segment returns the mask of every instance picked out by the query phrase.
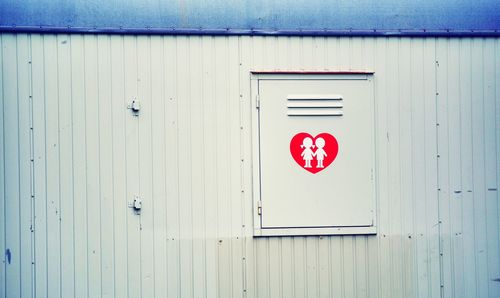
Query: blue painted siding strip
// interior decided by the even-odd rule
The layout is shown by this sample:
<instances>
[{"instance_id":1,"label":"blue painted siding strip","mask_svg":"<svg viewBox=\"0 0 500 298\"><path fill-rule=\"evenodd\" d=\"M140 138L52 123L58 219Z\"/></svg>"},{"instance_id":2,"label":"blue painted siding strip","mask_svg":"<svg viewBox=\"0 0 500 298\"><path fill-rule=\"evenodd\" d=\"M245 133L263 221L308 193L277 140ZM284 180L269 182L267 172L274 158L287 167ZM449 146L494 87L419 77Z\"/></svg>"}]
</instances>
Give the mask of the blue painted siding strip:
<instances>
[{"instance_id":1,"label":"blue painted siding strip","mask_svg":"<svg viewBox=\"0 0 500 298\"><path fill-rule=\"evenodd\" d=\"M410 1L384 0L310 0L306 1L288 0L275 1L261 0L236 0L232 1L220 0L201 1L171 0L116 0L112 1L80 0L67 1L63 0L1 0L0 5L0 31L59 32L75 32L173 34L229 34L274 35L436 35L441 36L460 35L496 35L500 27L500 1L494 0L434 0Z\"/></svg>"},{"instance_id":2,"label":"blue painted siding strip","mask_svg":"<svg viewBox=\"0 0 500 298\"><path fill-rule=\"evenodd\" d=\"M155 28L95 28L73 27L51 27L41 26L37 27L25 26L0 26L0 32L30 33L83 33L106 34L122 34L126 35L135 34L162 35L227 35L282 36L396 36L419 37L496 37L500 36L500 30L469 30L465 31L453 30L278 30L234 29L197 29Z\"/></svg>"}]
</instances>

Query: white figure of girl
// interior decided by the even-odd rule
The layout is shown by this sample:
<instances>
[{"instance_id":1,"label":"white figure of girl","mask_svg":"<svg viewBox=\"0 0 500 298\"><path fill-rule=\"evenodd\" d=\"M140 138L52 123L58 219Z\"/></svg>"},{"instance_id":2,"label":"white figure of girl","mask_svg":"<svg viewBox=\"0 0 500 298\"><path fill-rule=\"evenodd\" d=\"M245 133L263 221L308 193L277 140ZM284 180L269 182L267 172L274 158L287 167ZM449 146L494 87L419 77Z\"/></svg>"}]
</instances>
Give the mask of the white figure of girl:
<instances>
[{"instance_id":1,"label":"white figure of girl","mask_svg":"<svg viewBox=\"0 0 500 298\"><path fill-rule=\"evenodd\" d=\"M317 149L314 154L315 155L317 160L317 164L316 168L324 168L323 161L327 154L324 149L323 149L325 145L325 140L321 137L316 139L315 144L317 148Z\"/></svg>"},{"instance_id":2,"label":"white figure of girl","mask_svg":"<svg viewBox=\"0 0 500 298\"><path fill-rule=\"evenodd\" d=\"M304 168L311 168L311 160L312 160L314 156L314 152L311 149L311 147L314 148L313 142L311 138L310 137L306 137L305 139L304 137L303 144L299 147L304 148L303 152L301 154L302 157L305 162Z\"/></svg>"}]
</instances>

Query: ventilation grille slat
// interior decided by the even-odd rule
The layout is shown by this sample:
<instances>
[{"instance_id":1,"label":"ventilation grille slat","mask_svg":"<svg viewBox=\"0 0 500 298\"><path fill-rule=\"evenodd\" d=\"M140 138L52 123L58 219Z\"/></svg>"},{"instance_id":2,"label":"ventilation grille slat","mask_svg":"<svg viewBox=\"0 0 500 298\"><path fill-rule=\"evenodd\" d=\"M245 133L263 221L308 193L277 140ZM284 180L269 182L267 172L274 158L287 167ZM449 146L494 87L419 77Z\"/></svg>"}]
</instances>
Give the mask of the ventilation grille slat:
<instances>
[{"instance_id":1,"label":"ventilation grille slat","mask_svg":"<svg viewBox=\"0 0 500 298\"><path fill-rule=\"evenodd\" d=\"M311 94L302 94L298 95L287 95L287 116L342 116L343 114L342 107L343 109L342 97L341 95L327 94L328 95L323 94L319 95Z\"/></svg>"}]
</instances>

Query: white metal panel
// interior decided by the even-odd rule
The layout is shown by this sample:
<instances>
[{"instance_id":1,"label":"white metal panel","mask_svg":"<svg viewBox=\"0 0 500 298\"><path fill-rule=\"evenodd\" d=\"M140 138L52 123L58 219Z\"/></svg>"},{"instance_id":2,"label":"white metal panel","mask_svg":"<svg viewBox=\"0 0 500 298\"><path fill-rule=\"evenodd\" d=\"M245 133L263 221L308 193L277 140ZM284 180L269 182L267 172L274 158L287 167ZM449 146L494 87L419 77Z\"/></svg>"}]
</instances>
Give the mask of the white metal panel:
<instances>
[{"instance_id":1,"label":"white metal panel","mask_svg":"<svg viewBox=\"0 0 500 298\"><path fill-rule=\"evenodd\" d=\"M208 297L217 297L219 290L219 281L222 277L217 274L219 261L218 244L218 205L217 167L219 159L218 150L218 138L214 137L217 131L217 122L220 116L217 109L218 105L215 84L217 77L215 74L216 65L223 63L223 53L220 51L216 51L215 43L216 39L211 37L203 37L201 42L202 54L202 81L201 88L203 91L203 111L202 115L203 125L203 143L204 148L203 163L201 166L203 170L204 192L204 198L203 205L197 208L204 208L205 224L204 234L205 240L205 264L206 268L205 277L206 293ZM212 114L214 117L207 116Z\"/></svg>"},{"instance_id":2,"label":"white metal panel","mask_svg":"<svg viewBox=\"0 0 500 298\"><path fill-rule=\"evenodd\" d=\"M140 238L140 283L141 297L154 297L154 283L153 268L154 260L153 223L154 216L153 215L154 206L152 194L152 147L151 148L152 138L151 81L151 56L150 37L146 36L137 36L137 98L141 103L140 116L136 116L138 123L138 145L139 150L138 161L139 161L138 178L139 187L137 195L142 199L143 206L150 206L141 210L141 217L137 216L140 222L141 232L138 241Z\"/></svg>"},{"instance_id":3,"label":"white metal panel","mask_svg":"<svg viewBox=\"0 0 500 298\"><path fill-rule=\"evenodd\" d=\"M99 48L97 42L98 36L84 36L83 46L84 48L84 68L85 72L84 76L85 90L85 134L80 137L84 137L86 142L86 184L87 196L87 244L88 284L88 295L94 297L102 295L102 238L103 229L101 221L101 202L102 198L100 194L102 186L100 182L101 177L100 166L101 161L100 154L100 115L103 99L100 95L99 90L100 79L98 69L100 62L104 57L99 57L98 52Z\"/></svg>"},{"instance_id":4,"label":"white metal panel","mask_svg":"<svg viewBox=\"0 0 500 298\"><path fill-rule=\"evenodd\" d=\"M60 254L61 278L61 296L74 296L75 270L74 261L75 257L74 252L74 213L73 182L72 167L73 163L72 130L72 102L71 85L62 83L67 77L71 77L71 52L70 43L68 43L69 35L58 35L57 40L58 61L57 67L59 82L59 97L60 99L58 113L59 124L60 172L60 186L59 190L61 199L60 206L60 211L61 215L60 222L61 235L60 236L61 250Z\"/></svg>"},{"instance_id":5,"label":"white metal panel","mask_svg":"<svg viewBox=\"0 0 500 298\"><path fill-rule=\"evenodd\" d=\"M34 241L35 251L35 291L38 295L47 296L47 254L46 203L45 159L45 110L44 81L36 78L44 76L43 52L43 36L31 36L32 61L33 109L33 128L37 127L44 128L37 132L34 130L33 136L34 164L34 179L33 191L35 196L34 199L35 203L33 212L34 216L34 227L35 237ZM35 111L44 111L44 112L35 113Z\"/></svg>"},{"instance_id":6,"label":"white metal panel","mask_svg":"<svg viewBox=\"0 0 500 298\"><path fill-rule=\"evenodd\" d=\"M21 292L21 253L20 240L21 235L20 216L20 204L21 200L20 191L20 167L19 163L25 159L25 156L20 156L19 123L21 116L19 112L19 102L27 99L18 98L18 81L19 69L17 63L18 54L17 49L17 35L7 35L2 37L3 83L3 123L4 127L3 132L4 146L4 182L2 190L5 197L3 219L5 223L4 237L5 245L2 251L3 255L3 263L5 267L5 293L6 297L15 296L19 296ZM21 114L26 115L26 110ZM21 57L25 59L28 57Z\"/></svg>"},{"instance_id":7,"label":"white metal panel","mask_svg":"<svg viewBox=\"0 0 500 298\"><path fill-rule=\"evenodd\" d=\"M29 39L26 34L18 35L5 35L0 38L0 82L0 93L2 110L0 130L2 138L2 144L0 164L2 165L0 188L0 211L3 222L0 227L0 243L2 251L2 267L0 271L1 286L0 297L31 297L33 284L32 275L32 236L31 229L32 221L31 206L32 202L31 193L31 173L31 137L30 128L31 124L30 95L30 54Z\"/></svg>"},{"instance_id":8,"label":"white metal panel","mask_svg":"<svg viewBox=\"0 0 500 298\"><path fill-rule=\"evenodd\" d=\"M442 225L443 279L445 297L464 297L477 295L479 297L494 297L500 293L500 285L498 281L500 260L498 252L492 253L499 247L498 220L498 158L499 148L496 140L498 115L496 110L499 98L496 88L498 84L498 67L495 62L498 55L497 40L464 39L462 40L439 40L437 46L438 104L439 142L439 194Z\"/></svg>"},{"instance_id":9,"label":"white metal panel","mask_svg":"<svg viewBox=\"0 0 500 298\"><path fill-rule=\"evenodd\" d=\"M152 157L156 162L157 166L152 166L152 188L151 205L153 210L157 210L153 218L153 237L152 254L154 270L153 279L154 286L153 287L154 294L158 297L167 297L167 285L165 281L167 280L167 261L165 257L157 257L165 254L167 247L167 243L163 240L166 234L166 201L164 198L166 194L166 182L165 184L166 170L165 164L166 156L166 145L165 138L151 138ZM155 38L151 40L151 61L158 61L151 64L151 134L161 136L165 134L165 121L163 115L165 111L165 75L166 71L162 68L165 64L165 58L163 54L164 48L163 40L159 38Z\"/></svg>"},{"instance_id":10,"label":"white metal panel","mask_svg":"<svg viewBox=\"0 0 500 298\"><path fill-rule=\"evenodd\" d=\"M110 99L112 107L112 152L113 198L113 241L114 247L113 254L113 267L114 291L115 297L126 297L128 292L128 277L130 276L128 270L128 247L127 243L128 237L128 231L127 220L130 210L127 203L130 198L127 195L127 175L126 152L123 148L126 148L126 126L125 121L127 114L114 107L123 107L129 104L124 96L125 90L123 87L125 75L125 63L123 46L124 46L123 38L119 36L110 36L111 76L111 94Z\"/></svg>"},{"instance_id":11,"label":"white metal panel","mask_svg":"<svg viewBox=\"0 0 500 298\"><path fill-rule=\"evenodd\" d=\"M111 91L111 49L109 36L97 36L98 56L98 66L97 71L98 83L99 105L96 121L99 127L99 178L100 190L99 195L100 201L99 206L99 213L103 235L109 235L112 237L101 237L101 295L104 297L111 297L115 296L114 291L115 287L113 261L114 256L113 241L114 235L113 224L115 212L113 202L113 145L112 141L113 127Z\"/></svg>"},{"instance_id":12,"label":"white metal panel","mask_svg":"<svg viewBox=\"0 0 500 298\"><path fill-rule=\"evenodd\" d=\"M373 109L373 89L372 80L365 75L357 76L293 76L275 77L257 76L258 84L259 105L253 113L258 113L259 145L257 152L260 178L256 182L260 187L257 199L260 204L261 218L256 224L257 229L272 228L341 227L374 226L375 199L374 186L374 146L373 135L375 128ZM334 145L327 142L338 142L338 154L331 164L325 164L323 170L314 174L301 167L291 156L291 139L298 133L310 133L313 138L322 133L332 134L335 139L326 140L326 149L330 155L337 154L334 150L327 150ZM304 98L317 98L318 96L306 95L312 92L322 93L325 99L330 92L339 92L344 101L343 116L331 118L321 111L323 117L314 117L318 114L290 117L289 99ZM318 169L319 163L314 159L311 163L312 169ZM307 105L315 100L302 100ZM301 92L307 96L296 96L297 92ZM265 235L267 230L262 230L260 235ZM312 233L324 233L318 230ZM346 233L357 233L351 230ZM307 107L306 110L317 109ZM302 229L302 233L309 233Z\"/></svg>"},{"instance_id":13,"label":"white metal panel","mask_svg":"<svg viewBox=\"0 0 500 298\"><path fill-rule=\"evenodd\" d=\"M85 73L84 64L84 41L82 36L70 36L71 56L71 76L72 80L71 84L72 114L72 148L73 152L72 171L74 210L73 216L74 226L74 264L75 268L74 277L74 292L76 297L84 297L88 296L88 280L89 276L87 246L88 236L87 195L87 189L86 160L87 158L85 133L86 119L85 98L86 94L84 77Z\"/></svg>"},{"instance_id":14,"label":"white metal panel","mask_svg":"<svg viewBox=\"0 0 500 298\"><path fill-rule=\"evenodd\" d=\"M162 296L256 297L440 297L488 297L499 297L498 224L499 144L500 56L498 39L371 38L330 37L230 37L50 35L1 34L0 91L2 106L1 120L0 173L0 241L2 256L0 297L32 296L67 296L86 297L104 294L117 297ZM250 70L374 70L375 115L377 119L376 141L378 234L374 236L330 236L253 238L251 105ZM28 178L28 137L30 107L24 99L32 88L34 176ZM33 178L34 204L34 237L31 241L26 199ZM141 217L126 205L134 195L142 195L145 203ZM126 107L135 96L143 102L143 114L134 117ZM11 264L7 264L6 249L11 250ZM29 246L33 247L34 262L32 267Z\"/></svg>"},{"instance_id":15,"label":"white metal panel","mask_svg":"<svg viewBox=\"0 0 500 298\"><path fill-rule=\"evenodd\" d=\"M124 201L128 203L133 200L134 196L140 196L139 175L139 145L138 141L139 135L139 121L137 117L132 115L131 111L127 110L128 113L124 114L125 146L120 150L125 150L126 160L125 159L126 171L125 182L124 186L126 190ZM127 223L126 233L127 245L127 281L126 285L127 289L127 296L132 297L139 297L141 294L141 256L140 249L141 245L140 232L140 217L135 215L134 211L130 208L126 211ZM122 50L123 52L124 76L123 82L118 83L124 88L124 102L122 108L128 105L133 99L137 98L138 90L138 48L136 36L129 38L123 38L123 45Z\"/></svg>"}]
</instances>

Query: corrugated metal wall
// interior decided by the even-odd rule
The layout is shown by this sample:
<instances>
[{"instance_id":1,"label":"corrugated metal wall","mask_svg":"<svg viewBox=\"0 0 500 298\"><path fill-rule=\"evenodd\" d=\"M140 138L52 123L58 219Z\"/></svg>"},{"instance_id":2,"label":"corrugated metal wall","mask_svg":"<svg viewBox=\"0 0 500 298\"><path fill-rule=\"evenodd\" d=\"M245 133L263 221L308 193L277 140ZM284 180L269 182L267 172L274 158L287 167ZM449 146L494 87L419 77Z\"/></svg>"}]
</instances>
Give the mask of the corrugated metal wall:
<instances>
[{"instance_id":1,"label":"corrugated metal wall","mask_svg":"<svg viewBox=\"0 0 500 298\"><path fill-rule=\"evenodd\" d=\"M492 39L261 37L56 35L1 34L0 82L1 117L0 176L0 244L3 264L0 269L1 297L396 297L499 297L500 289L500 232L498 187L500 176L500 40ZM378 234L374 236L345 236L253 238L250 70L374 70L377 127L376 140L378 179ZM136 194L143 198L143 210L139 217L128 205ZM136 97L143 103L139 116L133 116L126 106Z\"/></svg>"}]
</instances>

